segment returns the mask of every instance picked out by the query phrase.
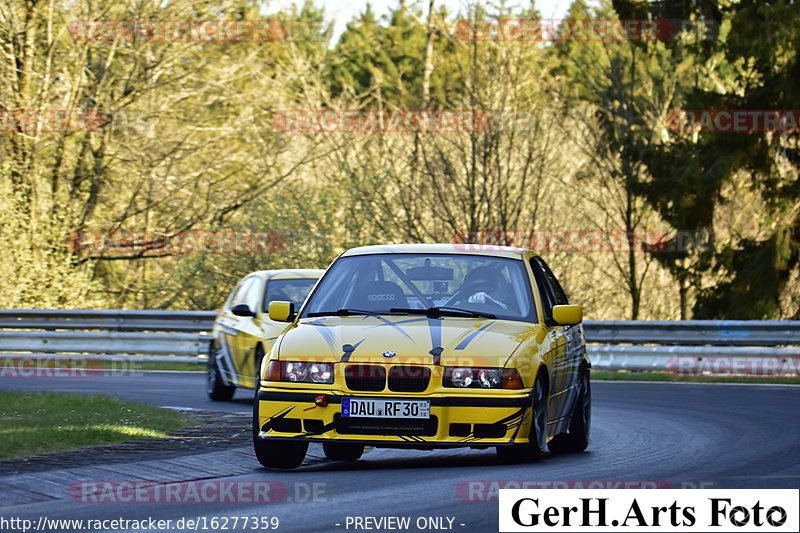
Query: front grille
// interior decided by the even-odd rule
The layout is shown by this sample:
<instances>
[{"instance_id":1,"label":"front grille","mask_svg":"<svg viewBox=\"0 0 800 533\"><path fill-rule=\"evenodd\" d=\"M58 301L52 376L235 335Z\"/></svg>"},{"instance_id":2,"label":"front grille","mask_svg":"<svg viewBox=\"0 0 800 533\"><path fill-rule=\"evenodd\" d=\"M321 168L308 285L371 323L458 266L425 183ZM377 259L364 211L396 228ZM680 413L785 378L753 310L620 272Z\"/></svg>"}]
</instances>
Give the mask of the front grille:
<instances>
[{"instance_id":1,"label":"front grille","mask_svg":"<svg viewBox=\"0 0 800 533\"><path fill-rule=\"evenodd\" d=\"M360 418L342 417L337 414L334 418L335 429L338 434L378 435L401 436L435 436L438 428L438 420L434 415L429 419L396 419L374 418Z\"/></svg>"},{"instance_id":2,"label":"front grille","mask_svg":"<svg viewBox=\"0 0 800 533\"><path fill-rule=\"evenodd\" d=\"M384 367L375 365L348 365L345 369L345 379L348 389L355 391L367 391L376 392L384 390L386 383L386 372Z\"/></svg>"},{"instance_id":3,"label":"front grille","mask_svg":"<svg viewBox=\"0 0 800 533\"><path fill-rule=\"evenodd\" d=\"M397 392L421 392L427 389L430 380L431 372L429 368L421 366L394 366L389 370L388 381L388 386L389 390Z\"/></svg>"}]
</instances>

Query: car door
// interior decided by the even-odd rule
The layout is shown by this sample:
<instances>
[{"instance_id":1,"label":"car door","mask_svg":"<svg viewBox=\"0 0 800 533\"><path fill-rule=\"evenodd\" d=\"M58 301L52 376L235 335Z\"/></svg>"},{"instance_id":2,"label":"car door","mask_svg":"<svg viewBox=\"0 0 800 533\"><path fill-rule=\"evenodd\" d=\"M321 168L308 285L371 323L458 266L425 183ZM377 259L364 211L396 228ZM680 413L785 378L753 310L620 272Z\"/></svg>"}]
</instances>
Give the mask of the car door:
<instances>
[{"instance_id":1,"label":"car door","mask_svg":"<svg viewBox=\"0 0 800 533\"><path fill-rule=\"evenodd\" d=\"M565 352L563 364L565 370L562 374L564 395L564 417L570 412L578 393L579 388L580 366L584 359L585 347L583 328L581 324L562 327L565 343ZM569 303L566 294L558 280L544 260L536 257L553 292L556 305L565 305Z\"/></svg>"},{"instance_id":2,"label":"car door","mask_svg":"<svg viewBox=\"0 0 800 533\"><path fill-rule=\"evenodd\" d=\"M548 409L548 416L551 424L555 423L564 416L564 411L566 403L565 393L569 383L569 375L571 368L567 362L566 337L565 327L557 325L552 317L552 307L565 302L565 295L562 299L552 285L545 269L546 265L540 257L534 256L530 261L536 282L542 301L545 327L547 328L547 337L551 340L552 351L548 354L551 388ZM551 432L555 429L551 427Z\"/></svg>"},{"instance_id":3,"label":"car door","mask_svg":"<svg viewBox=\"0 0 800 533\"><path fill-rule=\"evenodd\" d=\"M255 349L261 337L261 329L257 316L249 317L236 316L234 328L236 332L233 343L235 347L234 354L234 364L238 377L238 382L241 386L253 387L256 372L255 367ZM249 276L247 284L241 292L234 305L245 304L252 312L258 313L264 285L263 280L258 276Z\"/></svg>"},{"instance_id":4,"label":"car door","mask_svg":"<svg viewBox=\"0 0 800 533\"><path fill-rule=\"evenodd\" d=\"M231 293L217 319L216 323L219 328L218 334L219 346L221 357L219 368L227 382L238 385L239 381L238 371L235 362L241 358L238 352L238 341L239 331L237 327L239 318L230 311L236 305L243 302L245 292L252 281L252 277L247 277L240 281Z\"/></svg>"}]
</instances>

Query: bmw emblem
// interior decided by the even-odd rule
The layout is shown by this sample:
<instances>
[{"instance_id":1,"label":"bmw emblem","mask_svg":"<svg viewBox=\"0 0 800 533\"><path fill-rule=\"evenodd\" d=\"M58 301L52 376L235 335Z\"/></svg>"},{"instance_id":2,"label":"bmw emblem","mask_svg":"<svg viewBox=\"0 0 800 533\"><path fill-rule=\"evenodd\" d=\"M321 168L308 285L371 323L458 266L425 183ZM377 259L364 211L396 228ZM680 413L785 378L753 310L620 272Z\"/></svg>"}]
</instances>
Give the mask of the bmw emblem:
<instances>
[{"instance_id":1,"label":"bmw emblem","mask_svg":"<svg viewBox=\"0 0 800 533\"><path fill-rule=\"evenodd\" d=\"M392 358L397 356L396 352L389 350L391 351L386 351L381 355L386 358Z\"/></svg>"}]
</instances>

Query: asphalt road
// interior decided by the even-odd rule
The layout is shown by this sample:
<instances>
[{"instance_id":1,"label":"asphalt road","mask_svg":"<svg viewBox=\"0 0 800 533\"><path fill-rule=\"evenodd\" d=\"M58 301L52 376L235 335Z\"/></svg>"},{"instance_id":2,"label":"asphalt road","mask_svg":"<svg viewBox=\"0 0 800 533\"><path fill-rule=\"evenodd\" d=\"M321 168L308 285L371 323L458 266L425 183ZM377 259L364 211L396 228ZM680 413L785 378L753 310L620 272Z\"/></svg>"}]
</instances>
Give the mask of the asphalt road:
<instances>
[{"instance_id":1,"label":"asphalt road","mask_svg":"<svg viewBox=\"0 0 800 533\"><path fill-rule=\"evenodd\" d=\"M409 531L497 531L497 503L490 501L494 490L513 480L525 480L546 488L549 482L584 483L594 479L606 485L628 481L632 485L683 488L800 488L800 387L612 382L594 382L592 435L589 451L580 454L547 457L536 463L521 465L498 465L493 450L416 451L372 450L354 465L314 459L294 472L263 471L252 458L252 472L223 478L227 481L276 481L286 487L287 495L282 503L213 505L188 503L86 504L67 500L0 508L0 516L111 519L206 517L207 523L212 517L259 516L280 518L279 531L367 531L348 526L348 517L410 517ZM0 379L0 390L52 390L80 393L104 393L157 405L246 411L250 411L250 392L236 392L241 399L223 403L206 400L203 374L150 372L137 376L46 380ZM321 456L320 450L312 445L311 456Z\"/></svg>"}]
</instances>

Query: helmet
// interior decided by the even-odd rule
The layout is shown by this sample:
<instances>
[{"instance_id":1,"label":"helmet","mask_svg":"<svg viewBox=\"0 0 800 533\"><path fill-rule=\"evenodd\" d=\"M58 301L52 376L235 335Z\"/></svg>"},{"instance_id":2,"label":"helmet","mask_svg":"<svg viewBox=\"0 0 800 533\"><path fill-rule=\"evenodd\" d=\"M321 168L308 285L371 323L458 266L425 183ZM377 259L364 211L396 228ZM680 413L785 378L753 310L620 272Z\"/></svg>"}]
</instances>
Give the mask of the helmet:
<instances>
[{"instance_id":1,"label":"helmet","mask_svg":"<svg viewBox=\"0 0 800 533\"><path fill-rule=\"evenodd\" d=\"M482 291L489 293L497 291L500 287L501 274L490 267L486 266L481 266L473 269L466 274L462 283L462 292L471 294Z\"/></svg>"}]
</instances>

